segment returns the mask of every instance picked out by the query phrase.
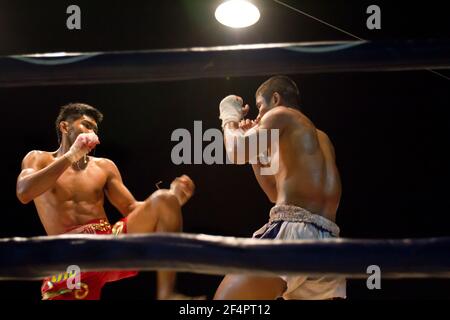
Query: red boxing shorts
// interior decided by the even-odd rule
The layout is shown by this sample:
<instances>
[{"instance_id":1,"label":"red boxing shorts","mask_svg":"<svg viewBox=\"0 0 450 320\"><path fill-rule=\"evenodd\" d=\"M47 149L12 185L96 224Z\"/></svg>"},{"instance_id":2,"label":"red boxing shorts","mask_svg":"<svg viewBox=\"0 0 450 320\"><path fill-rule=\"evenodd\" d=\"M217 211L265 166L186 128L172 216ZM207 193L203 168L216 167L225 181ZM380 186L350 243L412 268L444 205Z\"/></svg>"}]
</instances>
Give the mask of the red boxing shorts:
<instances>
[{"instance_id":1,"label":"red boxing shorts","mask_svg":"<svg viewBox=\"0 0 450 320\"><path fill-rule=\"evenodd\" d=\"M80 274L66 272L61 274L52 276L44 279L41 290L43 300L99 300L103 286L108 282L112 282L137 275L138 271L122 271L85 272L80 272ZM64 234L107 234L118 235L127 233L127 222L125 217L117 222L114 226L111 226L108 221L101 219L94 220L84 225L72 228ZM79 283L75 283L74 279L79 280Z\"/></svg>"}]
</instances>

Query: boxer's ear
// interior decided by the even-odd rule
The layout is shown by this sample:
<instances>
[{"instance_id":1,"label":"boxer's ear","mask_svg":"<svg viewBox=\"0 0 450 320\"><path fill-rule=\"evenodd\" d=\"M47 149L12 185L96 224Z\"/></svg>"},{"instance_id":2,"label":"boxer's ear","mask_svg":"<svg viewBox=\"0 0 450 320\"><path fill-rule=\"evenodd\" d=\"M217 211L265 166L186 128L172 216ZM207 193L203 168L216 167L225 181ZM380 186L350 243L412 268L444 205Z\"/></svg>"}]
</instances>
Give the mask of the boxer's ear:
<instances>
[{"instance_id":1,"label":"boxer's ear","mask_svg":"<svg viewBox=\"0 0 450 320\"><path fill-rule=\"evenodd\" d=\"M61 133L65 133L68 134L69 126L69 122L65 121L61 121L59 124L59 126Z\"/></svg>"},{"instance_id":2,"label":"boxer's ear","mask_svg":"<svg viewBox=\"0 0 450 320\"><path fill-rule=\"evenodd\" d=\"M278 92L274 92L274 94L272 96L273 105L276 106L277 106L281 104L281 97L279 93Z\"/></svg>"}]
</instances>

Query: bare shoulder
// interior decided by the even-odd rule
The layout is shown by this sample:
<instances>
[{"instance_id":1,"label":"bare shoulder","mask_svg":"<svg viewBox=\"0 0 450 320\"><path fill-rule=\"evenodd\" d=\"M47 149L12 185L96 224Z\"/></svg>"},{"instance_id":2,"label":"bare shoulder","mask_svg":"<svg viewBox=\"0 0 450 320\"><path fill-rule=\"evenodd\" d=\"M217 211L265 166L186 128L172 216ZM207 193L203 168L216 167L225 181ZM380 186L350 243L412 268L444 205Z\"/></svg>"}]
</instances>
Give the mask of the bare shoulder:
<instances>
[{"instance_id":1,"label":"bare shoulder","mask_svg":"<svg viewBox=\"0 0 450 320\"><path fill-rule=\"evenodd\" d=\"M282 106L278 106L268 111L264 116L264 118L276 117L281 116L292 116L294 110L291 108L286 107Z\"/></svg>"},{"instance_id":2,"label":"bare shoulder","mask_svg":"<svg viewBox=\"0 0 450 320\"><path fill-rule=\"evenodd\" d=\"M54 158L52 152L43 151L37 150L32 150L26 154L22 161L22 168L30 168L39 169L43 168L49 164Z\"/></svg>"},{"instance_id":3,"label":"bare shoulder","mask_svg":"<svg viewBox=\"0 0 450 320\"><path fill-rule=\"evenodd\" d=\"M294 110L290 108L280 106L274 108L270 110L262 117L261 122L261 126L269 128L279 128L284 126L288 124L292 120L295 115Z\"/></svg>"},{"instance_id":4,"label":"bare shoulder","mask_svg":"<svg viewBox=\"0 0 450 320\"><path fill-rule=\"evenodd\" d=\"M25 155L24 160L27 159L42 160L49 159L53 157L53 153L52 152L36 150L32 150Z\"/></svg>"},{"instance_id":5,"label":"bare shoulder","mask_svg":"<svg viewBox=\"0 0 450 320\"><path fill-rule=\"evenodd\" d=\"M95 164L102 169L110 173L117 173L119 172L117 167L115 163L111 160L106 158L103 158L91 157Z\"/></svg>"},{"instance_id":6,"label":"bare shoulder","mask_svg":"<svg viewBox=\"0 0 450 320\"><path fill-rule=\"evenodd\" d=\"M97 165L100 167L107 169L112 169L117 168L117 167L113 161L107 158L90 157L95 163Z\"/></svg>"},{"instance_id":7,"label":"bare shoulder","mask_svg":"<svg viewBox=\"0 0 450 320\"><path fill-rule=\"evenodd\" d=\"M327 134L323 131L319 129L315 129L317 130L317 134L319 138L319 139L323 139L329 141L330 141L330 140Z\"/></svg>"},{"instance_id":8,"label":"bare shoulder","mask_svg":"<svg viewBox=\"0 0 450 320\"><path fill-rule=\"evenodd\" d=\"M299 126L303 126L307 127L314 128L313 123L303 114L298 110L282 106L280 106L272 109L265 114L261 120L261 126L269 128L282 128L291 125L298 127Z\"/></svg>"}]
</instances>

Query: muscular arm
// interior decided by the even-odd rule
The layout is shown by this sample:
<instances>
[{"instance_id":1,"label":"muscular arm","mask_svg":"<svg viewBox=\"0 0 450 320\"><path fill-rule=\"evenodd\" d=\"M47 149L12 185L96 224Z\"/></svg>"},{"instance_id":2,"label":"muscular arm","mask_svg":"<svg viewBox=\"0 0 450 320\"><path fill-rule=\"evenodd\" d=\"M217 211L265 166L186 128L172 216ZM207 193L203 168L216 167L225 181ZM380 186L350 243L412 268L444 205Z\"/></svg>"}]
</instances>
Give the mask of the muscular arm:
<instances>
[{"instance_id":1,"label":"muscular arm","mask_svg":"<svg viewBox=\"0 0 450 320\"><path fill-rule=\"evenodd\" d=\"M102 165L108 173L108 176L105 188L105 193L108 199L119 211L123 216L126 216L137 207L143 203L136 200L131 193L123 183L122 178L118 169L112 161L105 159L102 160Z\"/></svg>"},{"instance_id":2,"label":"muscular arm","mask_svg":"<svg viewBox=\"0 0 450 320\"><path fill-rule=\"evenodd\" d=\"M271 202L275 203L277 199L277 190L275 177L273 173L263 174L261 168L266 166L260 163L260 158L254 159L249 153L249 144L252 140L258 144L258 155L264 154L273 156L278 148L279 140L282 134L292 117L289 113L286 108L280 107L268 112L261 120L260 124L254 129L252 133L244 135L242 131L236 128L236 123L230 123L225 126L225 139L235 139L234 143L226 144L227 152L231 160L232 158L230 154L232 151L235 155L234 159L234 163L239 163L236 156L238 147L239 139L241 139L240 143L245 143L245 163L250 162L258 183L265 193ZM267 141L266 148L260 148L258 136L262 129L267 129ZM274 139L275 141L272 141L272 134L271 129L278 129L278 139ZM273 142L276 142L277 146L272 146Z\"/></svg>"},{"instance_id":3,"label":"muscular arm","mask_svg":"<svg viewBox=\"0 0 450 320\"><path fill-rule=\"evenodd\" d=\"M272 138L276 138L271 129L278 129L278 138L280 137L285 127L290 119L284 108L280 107L269 111L261 120L259 124L246 132L240 129L238 122L230 122L225 125L224 130L224 139L226 151L231 162L235 164L243 164L251 162L252 164L256 164L255 156L261 154L267 154L272 148ZM267 133L266 136L266 143L259 143L263 132ZM256 154L252 154L250 147L250 143L257 147L257 150L255 147Z\"/></svg>"},{"instance_id":4,"label":"muscular arm","mask_svg":"<svg viewBox=\"0 0 450 320\"><path fill-rule=\"evenodd\" d=\"M22 162L22 170L18 177L16 187L16 194L19 200L24 204L28 203L51 188L64 171L70 166L70 162L66 157L62 157L47 166L45 160L46 154L39 151L32 151L26 155Z\"/></svg>"}]
</instances>

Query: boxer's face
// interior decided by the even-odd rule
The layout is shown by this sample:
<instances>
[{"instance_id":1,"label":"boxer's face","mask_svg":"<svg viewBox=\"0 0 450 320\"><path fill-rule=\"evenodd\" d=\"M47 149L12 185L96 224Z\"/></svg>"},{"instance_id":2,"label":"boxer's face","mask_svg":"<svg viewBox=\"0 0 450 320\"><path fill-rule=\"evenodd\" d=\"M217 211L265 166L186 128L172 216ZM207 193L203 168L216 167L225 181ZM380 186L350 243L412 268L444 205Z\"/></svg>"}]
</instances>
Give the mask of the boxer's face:
<instances>
[{"instance_id":1,"label":"boxer's face","mask_svg":"<svg viewBox=\"0 0 450 320\"><path fill-rule=\"evenodd\" d=\"M88 116L84 115L82 117L73 121L69 122L68 123L68 132L67 134L70 145L72 145L75 141L78 135L82 133L89 133L94 132L96 135L98 132L98 128L96 123L95 120Z\"/></svg>"},{"instance_id":2,"label":"boxer's face","mask_svg":"<svg viewBox=\"0 0 450 320\"><path fill-rule=\"evenodd\" d=\"M256 97L256 107L258 108L259 112L257 119L260 120L266 112L267 113L272 107L270 102L269 100L269 104L266 100L262 95L258 94Z\"/></svg>"},{"instance_id":3,"label":"boxer's face","mask_svg":"<svg viewBox=\"0 0 450 320\"><path fill-rule=\"evenodd\" d=\"M267 104L266 101L262 95L257 95L256 98L256 106L259 112L258 115L257 119L260 119L264 113L265 113L267 108Z\"/></svg>"}]
</instances>

